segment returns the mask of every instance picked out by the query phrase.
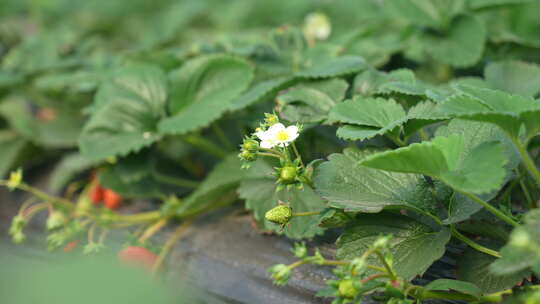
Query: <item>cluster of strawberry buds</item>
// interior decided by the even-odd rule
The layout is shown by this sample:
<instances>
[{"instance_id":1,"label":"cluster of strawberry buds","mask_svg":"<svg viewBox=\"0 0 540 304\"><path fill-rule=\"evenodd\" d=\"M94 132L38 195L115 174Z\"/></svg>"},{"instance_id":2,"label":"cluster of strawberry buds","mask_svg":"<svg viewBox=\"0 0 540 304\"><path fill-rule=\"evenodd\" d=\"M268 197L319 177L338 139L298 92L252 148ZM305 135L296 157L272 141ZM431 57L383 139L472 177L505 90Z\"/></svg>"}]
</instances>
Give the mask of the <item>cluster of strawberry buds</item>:
<instances>
[{"instance_id":1,"label":"cluster of strawberry buds","mask_svg":"<svg viewBox=\"0 0 540 304\"><path fill-rule=\"evenodd\" d=\"M296 125L286 126L280 122L278 116L274 113L265 113L265 119L251 136L245 137L241 147L239 157L243 162L243 168L249 168L251 164L259 157L269 157L279 160L279 166L275 167L274 175L277 179L278 187L278 191L286 187L290 187L294 185L300 188L305 184L311 185L311 180L312 170L306 167L296 146L295 141L298 137L301 131L301 125Z\"/></svg>"},{"instance_id":2,"label":"cluster of strawberry buds","mask_svg":"<svg viewBox=\"0 0 540 304\"><path fill-rule=\"evenodd\" d=\"M332 260L324 258L317 248L313 255L308 255L308 250L305 243L296 243L292 252L299 260L289 265L281 264L275 265L268 270L276 285L283 285L287 284L292 275L292 271L301 265L308 264L334 266L334 272L336 279L327 281L327 288L320 291L317 296L328 297L334 297L333 304L357 303L361 303L363 295L370 293L381 288L390 289L398 289L406 284L404 281L397 277L392 266L393 257L388 247L393 236L390 235L386 236L380 236L362 256L351 260ZM414 303L406 301L406 297L402 297L403 302L395 302L398 303ZM370 264L372 261L374 265Z\"/></svg>"},{"instance_id":3,"label":"cluster of strawberry buds","mask_svg":"<svg viewBox=\"0 0 540 304\"><path fill-rule=\"evenodd\" d=\"M291 251L299 260L289 265L281 264L274 265L268 270L276 285L286 285L293 275L293 270L298 267L307 264L332 266L335 279L327 281L327 287L319 292L317 296L334 298L332 304L362 303L368 294L371 299L382 303L393 304L406 304L421 303L425 300L444 299L460 300L467 303L501 303L504 295L511 294L516 291L520 296L521 303L539 303L540 291L532 286L524 286L518 290L507 290L484 295L479 298L470 294L460 292L456 290L440 290L426 286L416 285L400 277L395 269L394 260L391 249L395 243L392 235L381 235L373 242L361 256L348 260L334 260L326 259L316 248L313 255L309 255L305 243L296 243ZM513 242L524 246L528 243L525 235L518 235Z\"/></svg>"},{"instance_id":4,"label":"cluster of strawberry buds","mask_svg":"<svg viewBox=\"0 0 540 304\"><path fill-rule=\"evenodd\" d=\"M53 196L23 182L23 177L21 169L11 173L8 180L0 180L0 186L4 186L11 190L22 190L32 194L32 198L23 203L17 214L13 219L9 230L9 234L15 243L23 243L26 239L24 229L34 216L41 212L48 211L46 226L48 233L47 239L48 249L52 251L63 247L64 252L72 252L78 248L80 243L85 243L81 250L85 254L93 254L101 252L105 245L105 241L110 229L140 226L147 229L140 229L134 234L135 240L126 245L117 255L120 261L126 264L138 266L151 271L156 272L162 263L166 254L163 249L158 257L151 249L148 240L165 225L171 216L163 211L155 211L124 215L114 211L122 205L123 200L122 196L112 190L102 187L94 173L87 185L74 201L66 198ZM167 200L163 206L168 207L170 201L174 204L175 200ZM99 207L103 202L104 208Z\"/></svg>"}]
</instances>

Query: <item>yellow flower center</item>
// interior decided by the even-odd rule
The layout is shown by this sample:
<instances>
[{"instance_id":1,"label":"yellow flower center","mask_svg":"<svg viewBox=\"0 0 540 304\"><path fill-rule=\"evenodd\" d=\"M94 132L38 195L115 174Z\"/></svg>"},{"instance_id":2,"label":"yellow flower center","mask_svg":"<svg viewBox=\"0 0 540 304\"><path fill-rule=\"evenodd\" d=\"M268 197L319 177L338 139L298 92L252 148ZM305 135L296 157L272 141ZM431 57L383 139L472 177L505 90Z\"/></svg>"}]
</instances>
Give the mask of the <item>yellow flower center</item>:
<instances>
[{"instance_id":1,"label":"yellow flower center","mask_svg":"<svg viewBox=\"0 0 540 304\"><path fill-rule=\"evenodd\" d=\"M288 140L289 136L287 132L284 130L280 131L278 131L276 135L277 140L280 141L284 141Z\"/></svg>"}]
</instances>

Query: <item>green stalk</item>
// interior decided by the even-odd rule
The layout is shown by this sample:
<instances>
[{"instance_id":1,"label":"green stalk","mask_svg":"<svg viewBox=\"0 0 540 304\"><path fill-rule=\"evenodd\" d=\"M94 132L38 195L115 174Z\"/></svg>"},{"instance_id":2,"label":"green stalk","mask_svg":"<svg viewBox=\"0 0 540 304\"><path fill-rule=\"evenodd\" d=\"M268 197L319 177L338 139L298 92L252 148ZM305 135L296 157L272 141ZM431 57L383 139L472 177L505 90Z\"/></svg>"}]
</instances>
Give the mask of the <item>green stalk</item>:
<instances>
[{"instance_id":1,"label":"green stalk","mask_svg":"<svg viewBox=\"0 0 540 304\"><path fill-rule=\"evenodd\" d=\"M397 278L397 276L392 269L392 268L387 262L380 250L374 250L373 252L375 253L383 265L385 267L386 271L392 280L396 280Z\"/></svg>"},{"instance_id":2,"label":"green stalk","mask_svg":"<svg viewBox=\"0 0 540 304\"><path fill-rule=\"evenodd\" d=\"M472 248L480 252L493 256L497 258L500 258L501 256L499 252L485 247L475 242L459 232L452 224L451 227L450 225L452 235L466 244Z\"/></svg>"},{"instance_id":3,"label":"green stalk","mask_svg":"<svg viewBox=\"0 0 540 304\"><path fill-rule=\"evenodd\" d=\"M208 140L204 138L200 135L190 134L192 135L187 135L183 137L184 141L200 150L212 155L218 158L224 158L227 154L225 150L219 146Z\"/></svg>"},{"instance_id":4,"label":"green stalk","mask_svg":"<svg viewBox=\"0 0 540 304\"><path fill-rule=\"evenodd\" d=\"M43 201L51 203L56 206L60 208L64 208L68 210L73 209L74 205L71 201L58 197L50 195L36 188L31 186L24 183L20 183L16 188L24 191L30 193L39 199ZM8 186L8 182L4 180L0 180L0 186Z\"/></svg>"},{"instance_id":5,"label":"green stalk","mask_svg":"<svg viewBox=\"0 0 540 304\"><path fill-rule=\"evenodd\" d=\"M529 172L533 177L538 185L540 185L540 173L533 160L530 156L526 148L517 138L511 137L512 142L513 142L522 158L523 162L523 163Z\"/></svg>"},{"instance_id":6,"label":"green stalk","mask_svg":"<svg viewBox=\"0 0 540 304\"><path fill-rule=\"evenodd\" d=\"M299 158L301 166L305 171L305 166L303 162L302 158L294 142L292 144L293 150L298 160Z\"/></svg>"},{"instance_id":7,"label":"green stalk","mask_svg":"<svg viewBox=\"0 0 540 304\"><path fill-rule=\"evenodd\" d=\"M271 153L263 152L257 152L257 155L263 156L272 157L280 159L281 157L279 155Z\"/></svg>"},{"instance_id":8,"label":"green stalk","mask_svg":"<svg viewBox=\"0 0 540 304\"><path fill-rule=\"evenodd\" d=\"M117 214L114 219L114 220L119 222L134 223L141 223L148 222L156 220L158 220L162 215L160 211L149 211L151 212L147 212L130 215L123 215Z\"/></svg>"},{"instance_id":9,"label":"green stalk","mask_svg":"<svg viewBox=\"0 0 540 304\"><path fill-rule=\"evenodd\" d=\"M527 203L527 207L530 209L533 209L534 207L534 203L531 195L523 179L520 179L519 183L525 197Z\"/></svg>"},{"instance_id":10,"label":"green stalk","mask_svg":"<svg viewBox=\"0 0 540 304\"><path fill-rule=\"evenodd\" d=\"M303 212L293 213L292 215L293 217L298 216L308 216L317 215L321 213L320 211L313 211L309 212Z\"/></svg>"},{"instance_id":11,"label":"green stalk","mask_svg":"<svg viewBox=\"0 0 540 304\"><path fill-rule=\"evenodd\" d=\"M200 183L200 182L192 180L176 177L171 176L154 171L152 174L157 180L165 183L192 189L197 188Z\"/></svg>"},{"instance_id":12,"label":"green stalk","mask_svg":"<svg viewBox=\"0 0 540 304\"><path fill-rule=\"evenodd\" d=\"M222 144L229 150L234 150L234 148L232 144L226 136L222 129L220 127L217 122L213 124L212 125L212 130L216 135Z\"/></svg>"},{"instance_id":13,"label":"green stalk","mask_svg":"<svg viewBox=\"0 0 540 304\"><path fill-rule=\"evenodd\" d=\"M471 199L485 208L494 215L503 221L515 227L519 226L519 223L514 220L487 202L475 195L470 193L457 190L456 190Z\"/></svg>"}]
</instances>

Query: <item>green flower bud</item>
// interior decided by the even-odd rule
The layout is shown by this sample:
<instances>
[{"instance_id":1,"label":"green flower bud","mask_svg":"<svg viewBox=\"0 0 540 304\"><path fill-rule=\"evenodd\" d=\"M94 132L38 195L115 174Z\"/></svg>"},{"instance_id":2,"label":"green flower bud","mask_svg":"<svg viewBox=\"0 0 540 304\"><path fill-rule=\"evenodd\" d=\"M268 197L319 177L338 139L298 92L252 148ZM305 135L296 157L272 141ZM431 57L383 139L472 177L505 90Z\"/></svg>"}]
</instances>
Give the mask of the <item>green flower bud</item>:
<instances>
[{"instance_id":1,"label":"green flower bud","mask_svg":"<svg viewBox=\"0 0 540 304\"><path fill-rule=\"evenodd\" d=\"M63 213L57 211L53 211L49 216L47 222L47 228L48 230L52 230L63 226L65 222L65 217Z\"/></svg>"},{"instance_id":2,"label":"green flower bud","mask_svg":"<svg viewBox=\"0 0 540 304\"><path fill-rule=\"evenodd\" d=\"M10 190L14 190L15 189L21 184L23 176L22 175L22 171L23 170L19 169L18 170L11 172L9 178L7 182L7 186Z\"/></svg>"},{"instance_id":3,"label":"green flower bud","mask_svg":"<svg viewBox=\"0 0 540 304\"><path fill-rule=\"evenodd\" d=\"M331 24L329 18L325 15L321 13L311 13L306 16L303 31L307 39L311 40L315 39L320 40L324 40L328 38L331 33Z\"/></svg>"},{"instance_id":4,"label":"green flower bud","mask_svg":"<svg viewBox=\"0 0 540 304\"><path fill-rule=\"evenodd\" d=\"M275 284L278 285L283 285L287 284L287 283L290 278L291 274L291 269L286 265L282 264L278 264L273 266L268 270L271 274L272 279L273 279Z\"/></svg>"},{"instance_id":5,"label":"green flower bud","mask_svg":"<svg viewBox=\"0 0 540 304\"><path fill-rule=\"evenodd\" d=\"M391 238L390 236L381 236L377 238L373 244L373 247L377 249L382 249L387 247L389 242Z\"/></svg>"},{"instance_id":6,"label":"green flower bud","mask_svg":"<svg viewBox=\"0 0 540 304\"><path fill-rule=\"evenodd\" d=\"M268 211L265 215L266 220L267 220L274 223L282 225L286 225L292 217L292 210L289 206L285 205L279 205Z\"/></svg>"},{"instance_id":7,"label":"green flower bud","mask_svg":"<svg viewBox=\"0 0 540 304\"><path fill-rule=\"evenodd\" d=\"M350 262L352 272L356 275L358 275L362 273L366 268L366 262L365 258L355 258Z\"/></svg>"},{"instance_id":8,"label":"green flower bud","mask_svg":"<svg viewBox=\"0 0 540 304\"><path fill-rule=\"evenodd\" d=\"M338 287L339 295L344 298L348 299L352 299L356 297L358 293L358 291L355 287L352 279L345 279L340 282Z\"/></svg>"},{"instance_id":9,"label":"green flower bud","mask_svg":"<svg viewBox=\"0 0 540 304\"><path fill-rule=\"evenodd\" d=\"M105 248L102 243L88 243L85 247L84 245L83 254L87 255L99 253L101 251Z\"/></svg>"},{"instance_id":10,"label":"green flower bud","mask_svg":"<svg viewBox=\"0 0 540 304\"><path fill-rule=\"evenodd\" d=\"M522 229L518 229L520 230L516 230L511 234L510 243L512 246L520 248L526 248L530 246L531 241L530 236L527 231L526 231Z\"/></svg>"},{"instance_id":11,"label":"green flower bud","mask_svg":"<svg viewBox=\"0 0 540 304\"><path fill-rule=\"evenodd\" d=\"M306 257L307 255L307 249L305 245L305 243L295 243L292 251L295 256L300 259L302 259Z\"/></svg>"},{"instance_id":12,"label":"green flower bud","mask_svg":"<svg viewBox=\"0 0 540 304\"><path fill-rule=\"evenodd\" d=\"M259 143L256 141L252 139L245 139L242 145L242 149L246 151L255 152L257 151L259 147Z\"/></svg>"},{"instance_id":13,"label":"green flower bud","mask_svg":"<svg viewBox=\"0 0 540 304\"><path fill-rule=\"evenodd\" d=\"M273 114L265 113L265 123L267 126L271 126L275 124L279 123L279 119L277 115Z\"/></svg>"},{"instance_id":14,"label":"green flower bud","mask_svg":"<svg viewBox=\"0 0 540 304\"><path fill-rule=\"evenodd\" d=\"M9 234L12 235L19 233L23 230L27 223L25 219L22 215L21 216L20 214L13 217L11 225L9 229Z\"/></svg>"},{"instance_id":15,"label":"green flower bud","mask_svg":"<svg viewBox=\"0 0 540 304\"><path fill-rule=\"evenodd\" d=\"M320 249L316 249L314 254L311 258L313 262L314 263L320 265L324 264L324 263L326 260L322 255L319 250Z\"/></svg>"},{"instance_id":16,"label":"green flower bud","mask_svg":"<svg viewBox=\"0 0 540 304\"><path fill-rule=\"evenodd\" d=\"M296 182L297 172L297 168L294 166L286 166L280 169L280 182L284 184L291 184Z\"/></svg>"},{"instance_id":17,"label":"green flower bud","mask_svg":"<svg viewBox=\"0 0 540 304\"><path fill-rule=\"evenodd\" d=\"M51 251L60 247L66 243L67 239L67 234L63 231L59 231L54 233L49 234L47 238L48 250Z\"/></svg>"},{"instance_id":18,"label":"green flower bud","mask_svg":"<svg viewBox=\"0 0 540 304\"><path fill-rule=\"evenodd\" d=\"M251 152L247 150L241 150L243 151L239 154L239 158L244 161L251 161L249 162L256 160L257 156L256 153Z\"/></svg>"},{"instance_id":19,"label":"green flower bud","mask_svg":"<svg viewBox=\"0 0 540 304\"><path fill-rule=\"evenodd\" d=\"M76 205L75 210L75 215L77 216L86 215L90 213L93 208L93 207L92 203L90 199L87 195L82 195Z\"/></svg>"},{"instance_id":20,"label":"green flower bud","mask_svg":"<svg viewBox=\"0 0 540 304\"><path fill-rule=\"evenodd\" d=\"M17 244L19 244L25 241L26 239L26 238L25 234L21 231L18 232L12 235L12 241Z\"/></svg>"},{"instance_id":21,"label":"green flower bud","mask_svg":"<svg viewBox=\"0 0 540 304\"><path fill-rule=\"evenodd\" d=\"M162 205L160 209L161 214L164 216L174 216L176 213L181 204L181 202L179 198L174 195L171 195Z\"/></svg>"}]
</instances>

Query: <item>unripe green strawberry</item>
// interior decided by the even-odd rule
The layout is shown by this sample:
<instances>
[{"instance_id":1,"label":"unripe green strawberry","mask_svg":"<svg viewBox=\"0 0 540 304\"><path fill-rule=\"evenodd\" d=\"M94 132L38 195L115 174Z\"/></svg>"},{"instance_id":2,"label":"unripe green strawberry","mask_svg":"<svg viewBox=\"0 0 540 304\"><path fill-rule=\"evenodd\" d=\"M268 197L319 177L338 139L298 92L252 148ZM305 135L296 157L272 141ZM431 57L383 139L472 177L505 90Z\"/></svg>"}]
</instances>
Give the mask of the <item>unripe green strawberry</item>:
<instances>
[{"instance_id":1,"label":"unripe green strawberry","mask_svg":"<svg viewBox=\"0 0 540 304\"><path fill-rule=\"evenodd\" d=\"M345 279L340 282L338 287L339 295L344 298L351 299L355 298L358 293L357 289L356 289L352 280L350 279Z\"/></svg>"},{"instance_id":2,"label":"unripe green strawberry","mask_svg":"<svg viewBox=\"0 0 540 304\"><path fill-rule=\"evenodd\" d=\"M257 156L257 154L249 151L248 150L244 150L239 154L239 158L244 161L252 161L256 160Z\"/></svg>"},{"instance_id":3,"label":"unripe green strawberry","mask_svg":"<svg viewBox=\"0 0 540 304\"><path fill-rule=\"evenodd\" d=\"M56 211L52 211L47 220L47 228L48 230L52 230L63 226L66 220L64 215L62 212Z\"/></svg>"},{"instance_id":4,"label":"unripe green strawberry","mask_svg":"<svg viewBox=\"0 0 540 304\"><path fill-rule=\"evenodd\" d=\"M288 206L284 205L280 205L275 207L267 212L266 211L265 218L269 221L278 224L282 225L286 225L292 217L292 209Z\"/></svg>"},{"instance_id":5,"label":"unripe green strawberry","mask_svg":"<svg viewBox=\"0 0 540 304\"><path fill-rule=\"evenodd\" d=\"M284 184L289 184L294 183L296 182L297 172L297 168L294 166L286 166L281 169L280 174L280 181Z\"/></svg>"},{"instance_id":6,"label":"unripe green strawberry","mask_svg":"<svg viewBox=\"0 0 540 304\"><path fill-rule=\"evenodd\" d=\"M250 139L245 139L242 145L242 149L248 151L253 152L258 150L259 146L258 142L254 140Z\"/></svg>"}]
</instances>

